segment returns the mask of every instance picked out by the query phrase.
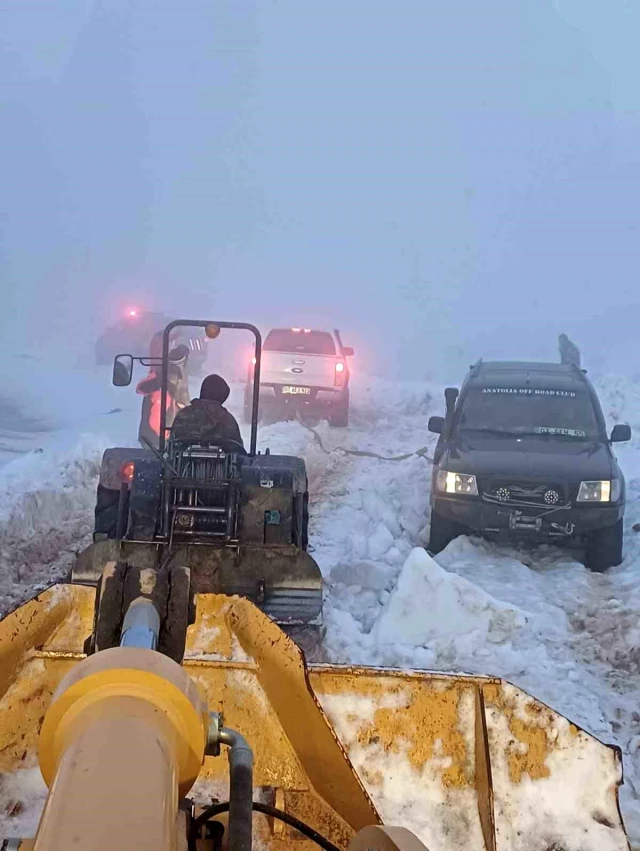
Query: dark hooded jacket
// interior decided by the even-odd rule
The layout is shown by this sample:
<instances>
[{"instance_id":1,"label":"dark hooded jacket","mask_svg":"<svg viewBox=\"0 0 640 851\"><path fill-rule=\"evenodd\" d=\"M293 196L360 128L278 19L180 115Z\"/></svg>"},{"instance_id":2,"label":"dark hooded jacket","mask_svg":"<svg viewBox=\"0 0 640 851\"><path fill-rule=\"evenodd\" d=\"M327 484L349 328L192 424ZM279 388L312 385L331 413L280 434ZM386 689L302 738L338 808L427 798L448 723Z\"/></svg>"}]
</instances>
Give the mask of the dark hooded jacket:
<instances>
[{"instance_id":1,"label":"dark hooded jacket","mask_svg":"<svg viewBox=\"0 0 640 851\"><path fill-rule=\"evenodd\" d=\"M202 442L217 444L225 451L244 451L244 446L238 423L230 412L218 401L206 399L193 399L191 404L178 412L174 420L172 430L172 438L179 441L195 443Z\"/></svg>"}]
</instances>

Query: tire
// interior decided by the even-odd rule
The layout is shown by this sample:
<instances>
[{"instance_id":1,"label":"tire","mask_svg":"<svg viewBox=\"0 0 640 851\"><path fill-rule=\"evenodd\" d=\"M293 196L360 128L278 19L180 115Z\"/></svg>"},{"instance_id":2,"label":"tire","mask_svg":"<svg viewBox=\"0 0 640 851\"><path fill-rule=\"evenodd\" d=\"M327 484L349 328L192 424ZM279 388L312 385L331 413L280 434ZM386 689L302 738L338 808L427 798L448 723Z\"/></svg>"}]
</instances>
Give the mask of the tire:
<instances>
[{"instance_id":1,"label":"tire","mask_svg":"<svg viewBox=\"0 0 640 851\"><path fill-rule=\"evenodd\" d=\"M430 537L428 549L434 556L442 551L455 539L466 533L466 529L462 524L439 515L432 510L431 512L430 531Z\"/></svg>"},{"instance_id":2,"label":"tire","mask_svg":"<svg viewBox=\"0 0 640 851\"><path fill-rule=\"evenodd\" d=\"M619 519L614 525L605 527L590 534L587 543L585 563L589 571L600 573L605 572L608 568L619 565L623 558L623 520Z\"/></svg>"},{"instance_id":3,"label":"tire","mask_svg":"<svg viewBox=\"0 0 640 851\"><path fill-rule=\"evenodd\" d=\"M332 427L347 427L349 424L349 391L347 390L342 396L339 402L335 403L332 407L329 418L329 425Z\"/></svg>"}]
</instances>

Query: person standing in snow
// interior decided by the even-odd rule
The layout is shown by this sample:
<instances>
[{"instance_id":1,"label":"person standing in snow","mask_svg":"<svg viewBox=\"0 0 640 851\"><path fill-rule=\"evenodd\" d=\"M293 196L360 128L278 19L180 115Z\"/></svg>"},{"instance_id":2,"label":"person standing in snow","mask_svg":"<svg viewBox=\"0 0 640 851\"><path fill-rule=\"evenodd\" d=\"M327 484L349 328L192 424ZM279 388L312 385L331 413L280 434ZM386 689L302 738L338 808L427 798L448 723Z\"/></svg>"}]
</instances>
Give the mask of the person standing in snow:
<instances>
[{"instance_id":1,"label":"person standing in snow","mask_svg":"<svg viewBox=\"0 0 640 851\"><path fill-rule=\"evenodd\" d=\"M571 341L565 333L559 335L558 342L561 364L571 364L581 369L581 358L580 351L576 344Z\"/></svg>"},{"instance_id":2,"label":"person standing in snow","mask_svg":"<svg viewBox=\"0 0 640 851\"><path fill-rule=\"evenodd\" d=\"M159 448L161 398L161 382L162 370L161 365L152 365L146 378L139 382L135 392L143 396L139 434L139 441L145 449L149 442L154 448ZM189 349L183 345L179 345L169 353L168 377L166 405L166 424L167 428L171 427L176 413L189 404L189 391L187 371L186 367L189 353Z\"/></svg>"}]
</instances>

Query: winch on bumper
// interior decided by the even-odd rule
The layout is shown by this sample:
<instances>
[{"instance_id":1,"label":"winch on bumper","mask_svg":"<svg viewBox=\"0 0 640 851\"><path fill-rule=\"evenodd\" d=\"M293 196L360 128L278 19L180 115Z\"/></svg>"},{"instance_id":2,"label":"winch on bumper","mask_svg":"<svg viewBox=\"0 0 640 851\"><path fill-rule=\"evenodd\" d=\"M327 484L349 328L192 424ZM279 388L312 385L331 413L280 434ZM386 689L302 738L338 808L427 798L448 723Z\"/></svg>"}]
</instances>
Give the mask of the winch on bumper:
<instances>
[{"instance_id":1,"label":"winch on bumper","mask_svg":"<svg viewBox=\"0 0 640 851\"><path fill-rule=\"evenodd\" d=\"M487 536L508 537L516 536L543 538L579 538L595 530L614 525L623 517L624 504L594 505L577 505L571 501L564 501L554 505L541 505L517 499L501 499L483 492L479 497L432 496L432 510L438 515Z\"/></svg>"}]
</instances>

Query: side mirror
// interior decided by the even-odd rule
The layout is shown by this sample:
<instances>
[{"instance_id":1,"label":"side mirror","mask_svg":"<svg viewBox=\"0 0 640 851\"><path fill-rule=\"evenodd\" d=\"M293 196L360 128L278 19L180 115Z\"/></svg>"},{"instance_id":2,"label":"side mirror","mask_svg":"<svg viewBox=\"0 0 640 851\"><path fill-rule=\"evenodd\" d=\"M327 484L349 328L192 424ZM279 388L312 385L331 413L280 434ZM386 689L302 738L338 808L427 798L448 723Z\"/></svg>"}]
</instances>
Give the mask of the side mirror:
<instances>
[{"instance_id":1,"label":"side mirror","mask_svg":"<svg viewBox=\"0 0 640 851\"><path fill-rule=\"evenodd\" d=\"M342 354L347 357L355 355L354 354L354 350L352 347L348 346L343 346L342 349Z\"/></svg>"},{"instance_id":2,"label":"side mirror","mask_svg":"<svg viewBox=\"0 0 640 851\"><path fill-rule=\"evenodd\" d=\"M613 429L611 434L610 441L611 443L618 442L625 442L630 440L632 435L630 426L627 424L616 424Z\"/></svg>"},{"instance_id":3,"label":"side mirror","mask_svg":"<svg viewBox=\"0 0 640 851\"><path fill-rule=\"evenodd\" d=\"M440 434L443 432L445 423L444 417L440 416L431 416L428 422L428 430L433 433Z\"/></svg>"},{"instance_id":4,"label":"side mirror","mask_svg":"<svg viewBox=\"0 0 640 851\"><path fill-rule=\"evenodd\" d=\"M112 380L113 385L119 387L125 387L131 385L133 370L133 358L131 355L124 354L116 356L114 362Z\"/></svg>"}]
</instances>

